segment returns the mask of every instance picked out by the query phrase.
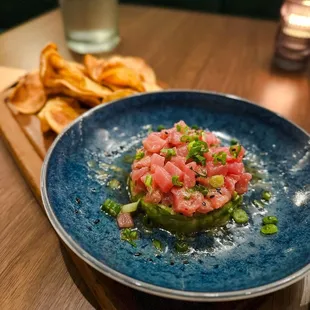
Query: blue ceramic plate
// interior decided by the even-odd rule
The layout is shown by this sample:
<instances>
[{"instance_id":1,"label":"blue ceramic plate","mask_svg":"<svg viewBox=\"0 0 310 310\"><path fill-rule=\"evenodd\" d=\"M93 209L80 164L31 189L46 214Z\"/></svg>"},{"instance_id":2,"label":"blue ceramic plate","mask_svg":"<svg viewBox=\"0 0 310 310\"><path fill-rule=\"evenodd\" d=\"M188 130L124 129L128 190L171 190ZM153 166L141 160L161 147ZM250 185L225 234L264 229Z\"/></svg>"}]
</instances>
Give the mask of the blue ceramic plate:
<instances>
[{"instance_id":1,"label":"blue ceramic plate","mask_svg":"<svg viewBox=\"0 0 310 310\"><path fill-rule=\"evenodd\" d=\"M47 154L43 167L41 181L43 201L50 221L61 238L82 259L104 274L124 284L149 293L172 298L200 301L210 301L240 299L264 294L284 287L300 279L310 268L310 140L308 135L292 123L265 109L235 97L196 91L169 91L129 97L91 110L78 119L59 136ZM159 124L169 127L181 119L190 125L195 124L216 132L225 144L232 138L238 138L247 150L246 163L259 170L259 176L244 199L244 206L250 216L249 225L241 226L231 223L224 228L200 234L190 240L191 250L188 254L179 254L174 251L173 244L175 237L159 229L150 233L142 227L136 248L120 239L120 234L115 220L100 211L100 204L109 197L123 203L129 202L125 187L126 174L130 171L130 164L126 163L128 155L132 155L151 126L155 129ZM260 234L262 217L266 215L277 215L279 232L275 235L266 236ZM266 188L274 194L271 201L263 207L253 203ZM106 183L113 177L120 181L122 189L113 191ZM153 239L162 240L165 251L159 252L152 244Z\"/></svg>"}]
</instances>

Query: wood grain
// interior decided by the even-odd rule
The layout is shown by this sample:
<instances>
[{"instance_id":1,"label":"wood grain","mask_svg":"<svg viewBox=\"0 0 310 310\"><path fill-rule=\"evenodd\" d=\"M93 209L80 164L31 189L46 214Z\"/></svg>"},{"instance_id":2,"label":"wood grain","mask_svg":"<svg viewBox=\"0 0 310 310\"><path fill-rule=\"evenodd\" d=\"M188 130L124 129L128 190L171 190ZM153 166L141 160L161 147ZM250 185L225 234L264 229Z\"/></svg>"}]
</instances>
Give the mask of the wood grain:
<instances>
[{"instance_id":1,"label":"wood grain","mask_svg":"<svg viewBox=\"0 0 310 310\"><path fill-rule=\"evenodd\" d=\"M277 24L270 22L191 12L132 6L122 6L120 12L120 26L122 42L115 52L122 54L140 56L146 59L156 71L160 79L165 81L174 88L192 88L231 93L252 100L281 114L296 122L310 132L310 104L309 81L306 75L289 75L275 71L270 66L273 48L273 40ZM0 260L5 262L0 268L1 282L0 300L4 299L6 309L23 308L23 302L27 302L27 308L48 308L48 301L55 308L61 309L69 307L75 308L80 306L84 309L91 307L89 303L80 304L80 292L69 288L63 283L72 283L72 279L76 282L74 272L70 272L74 262L101 307L105 309L160 309L164 301L166 309L308 309L299 305L303 285L302 281L281 291L259 298L231 303L201 304L167 300L135 291L103 276L85 264L71 252L60 247L55 236L43 215L34 201L29 203L26 197L32 197L29 193L20 196L24 186L16 181L16 170L1 148L1 169L7 165L8 172L0 180L1 218L1 224L6 226L0 233L1 242L5 238L4 250L0 254ZM38 57L43 45L50 41L57 43L63 56L68 59L81 59L66 49L59 12L54 11L12 30L0 36L0 64L18 67L29 70L38 67ZM8 143L19 166L34 190L35 196L40 197L37 189L42 153L28 142L25 132L20 127L19 123L30 124L28 119L18 119L18 124L7 109L2 113L3 107L0 102L0 124L5 137L11 137ZM67 269L56 269L55 262L67 261ZM37 287L41 277L49 281L47 288ZM18 212L22 204L27 210L26 218ZM10 184L9 196L18 197L18 200L6 198L7 184ZM42 271L35 272L40 263L46 268L46 274ZM15 237L15 225L10 224L9 219L19 226ZM17 252L22 254L15 266ZM33 286L38 293L34 293L29 286ZM7 237L14 234L13 242ZM22 280L16 281L18 274ZM82 292L87 296L86 292L81 288ZM55 237L46 237L50 234Z\"/></svg>"},{"instance_id":2,"label":"wood grain","mask_svg":"<svg viewBox=\"0 0 310 310\"><path fill-rule=\"evenodd\" d=\"M97 306L94 299L90 294L88 289L67 254L62 254L58 239L44 214L41 210L5 147L2 141L0 141L0 217L0 242L1 246L0 257L0 299L1 309L64 309L64 305L73 309L92 309ZM70 274L65 264L71 264Z\"/></svg>"}]
</instances>

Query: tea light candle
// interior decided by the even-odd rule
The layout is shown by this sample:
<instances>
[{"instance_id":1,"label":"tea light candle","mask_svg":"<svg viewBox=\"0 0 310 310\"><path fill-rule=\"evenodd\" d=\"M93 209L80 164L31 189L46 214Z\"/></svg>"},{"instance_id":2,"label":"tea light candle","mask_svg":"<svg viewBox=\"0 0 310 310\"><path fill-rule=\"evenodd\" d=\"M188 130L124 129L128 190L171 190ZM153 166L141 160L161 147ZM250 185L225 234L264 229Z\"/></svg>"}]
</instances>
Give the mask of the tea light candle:
<instances>
[{"instance_id":1,"label":"tea light candle","mask_svg":"<svg viewBox=\"0 0 310 310\"><path fill-rule=\"evenodd\" d=\"M296 71L305 69L307 65L310 53L310 0L303 1L299 0L288 0L290 1L285 1L281 9L281 23L276 38L276 44L274 61L277 66L285 70Z\"/></svg>"}]
</instances>

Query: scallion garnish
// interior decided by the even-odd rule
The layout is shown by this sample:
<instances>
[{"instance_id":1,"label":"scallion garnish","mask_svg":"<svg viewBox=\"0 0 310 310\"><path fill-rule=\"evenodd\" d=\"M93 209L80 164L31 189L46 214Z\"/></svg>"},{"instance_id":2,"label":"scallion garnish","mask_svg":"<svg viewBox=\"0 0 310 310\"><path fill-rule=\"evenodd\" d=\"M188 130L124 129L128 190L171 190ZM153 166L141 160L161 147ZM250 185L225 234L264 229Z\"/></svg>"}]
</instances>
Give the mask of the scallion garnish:
<instances>
[{"instance_id":1,"label":"scallion garnish","mask_svg":"<svg viewBox=\"0 0 310 310\"><path fill-rule=\"evenodd\" d=\"M180 176L172 176L172 184L175 186L181 187L183 186L183 182L180 182L179 177Z\"/></svg>"},{"instance_id":2,"label":"scallion garnish","mask_svg":"<svg viewBox=\"0 0 310 310\"><path fill-rule=\"evenodd\" d=\"M138 232L134 230L128 228L121 230L121 234L120 236L121 240L127 241L129 243L133 246L136 247L136 242L135 244L134 240L138 239Z\"/></svg>"},{"instance_id":3,"label":"scallion garnish","mask_svg":"<svg viewBox=\"0 0 310 310\"><path fill-rule=\"evenodd\" d=\"M187 159L191 159L190 158L196 162L205 166L206 162L206 160L204 156L203 157L204 153L208 152L208 144L203 141L198 141L193 141L188 144L188 148L189 152L187 156Z\"/></svg>"},{"instance_id":4,"label":"scallion garnish","mask_svg":"<svg viewBox=\"0 0 310 310\"><path fill-rule=\"evenodd\" d=\"M265 224L267 225L263 225L260 231L261 231L262 234L269 235L274 234L278 232L278 229L276 225L274 224Z\"/></svg>"},{"instance_id":5,"label":"scallion garnish","mask_svg":"<svg viewBox=\"0 0 310 310\"><path fill-rule=\"evenodd\" d=\"M157 131L160 131L165 129L165 127L166 126L160 125L157 127Z\"/></svg>"},{"instance_id":6,"label":"scallion garnish","mask_svg":"<svg viewBox=\"0 0 310 310\"><path fill-rule=\"evenodd\" d=\"M208 188L202 185L198 184L199 185L195 185L192 189L192 190L197 191L198 191L204 195L205 197L208 193Z\"/></svg>"},{"instance_id":7,"label":"scallion garnish","mask_svg":"<svg viewBox=\"0 0 310 310\"><path fill-rule=\"evenodd\" d=\"M183 135L180 139L181 142L190 142L199 140L199 136L197 135L191 135L193 136L187 135Z\"/></svg>"},{"instance_id":8,"label":"scallion garnish","mask_svg":"<svg viewBox=\"0 0 310 310\"><path fill-rule=\"evenodd\" d=\"M234 139L233 138L230 142L230 144L231 146L236 145L238 144L238 140Z\"/></svg>"},{"instance_id":9,"label":"scallion garnish","mask_svg":"<svg viewBox=\"0 0 310 310\"><path fill-rule=\"evenodd\" d=\"M168 158L168 160L171 159L172 156L176 156L176 152L175 149L171 148L167 149L163 149L162 148L161 153L163 153L167 160Z\"/></svg>"},{"instance_id":10,"label":"scallion garnish","mask_svg":"<svg viewBox=\"0 0 310 310\"><path fill-rule=\"evenodd\" d=\"M263 191L262 195L262 199L266 200L264 201L269 201L271 198L272 197L271 192L267 191Z\"/></svg>"},{"instance_id":11,"label":"scallion garnish","mask_svg":"<svg viewBox=\"0 0 310 310\"><path fill-rule=\"evenodd\" d=\"M138 151L135 156L135 159L138 160L142 159L144 157L145 153L142 151Z\"/></svg>"},{"instance_id":12,"label":"scallion garnish","mask_svg":"<svg viewBox=\"0 0 310 310\"><path fill-rule=\"evenodd\" d=\"M152 187L152 176L151 175L147 175L145 179L145 184L148 189L151 189Z\"/></svg>"},{"instance_id":13,"label":"scallion garnish","mask_svg":"<svg viewBox=\"0 0 310 310\"><path fill-rule=\"evenodd\" d=\"M234 145L230 146L229 151L231 155L235 158L237 158L241 150L241 145L239 144Z\"/></svg>"},{"instance_id":14,"label":"scallion garnish","mask_svg":"<svg viewBox=\"0 0 310 310\"><path fill-rule=\"evenodd\" d=\"M223 165L227 164L226 163L226 159L227 155L226 153L221 151L222 152L219 152L215 154L213 154L213 162L214 164L221 163Z\"/></svg>"},{"instance_id":15,"label":"scallion garnish","mask_svg":"<svg viewBox=\"0 0 310 310\"><path fill-rule=\"evenodd\" d=\"M264 217L262 221L263 221L263 224L277 224L278 222L278 218L275 216L267 216L265 217Z\"/></svg>"},{"instance_id":16,"label":"scallion garnish","mask_svg":"<svg viewBox=\"0 0 310 310\"><path fill-rule=\"evenodd\" d=\"M192 125L191 128L195 130L199 130L201 128L199 126L195 124L196 125Z\"/></svg>"},{"instance_id":17,"label":"scallion garnish","mask_svg":"<svg viewBox=\"0 0 310 310\"><path fill-rule=\"evenodd\" d=\"M101 210L105 212L114 217L117 217L121 210L121 204L117 203L110 199L107 199L101 206Z\"/></svg>"},{"instance_id":18,"label":"scallion garnish","mask_svg":"<svg viewBox=\"0 0 310 310\"><path fill-rule=\"evenodd\" d=\"M163 251L163 246L161 242L162 241L160 241L156 239L155 238L152 242L153 245L157 250L162 251Z\"/></svg>"}]
</instances>

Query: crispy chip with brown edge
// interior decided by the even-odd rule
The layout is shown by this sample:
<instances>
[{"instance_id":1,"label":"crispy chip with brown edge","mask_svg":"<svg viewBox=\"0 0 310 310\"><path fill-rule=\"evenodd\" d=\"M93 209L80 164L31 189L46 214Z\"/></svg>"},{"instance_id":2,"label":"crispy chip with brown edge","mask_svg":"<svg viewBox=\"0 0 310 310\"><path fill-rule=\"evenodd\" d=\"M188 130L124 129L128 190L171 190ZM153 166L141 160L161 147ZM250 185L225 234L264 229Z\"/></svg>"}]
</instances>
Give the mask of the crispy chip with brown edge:
<instances>
[{"instance_id":1,"label":"crispy chip with brown edge","mask_svg":"<svg viewBox=\"0 0 310 310\"><path fill-rule=\"evenodd\" d=\"M84 63L88 73L91 78L95 81L103 85L113 86L124 88L131 88L137 91L141 92L145 91L142 79L140 75L134 70L126 66L122 63L118 62L110 62L104 59L99 59L91 55L86 55L84 58Z\"/></svg>"},{"instance_id":2,"label":"crispy chip with brown edge","mask_svg":"<svg viewBox=\"0 0 310 310\"><path fill-rule=\"evenodd\" d=\"M14 107L17 111L23 114L33 114L38 112L44 105L46 101L46 95L42 84L39 76L39 72L33 72L26 75L20 79L17 85L9 97L9 101Z\"/></svg>"},{"instance_id":3,"label":"crispy chip with brown edge","mask_svg":"<svg viewBox=\"0 0 310 310\"><path fill-rule=\"evenodd\" d=\"M43 132L47 131L50 128L58 134L82 113L85 112L76 101L73 105L65 98L57 97L48 100L45 106L38 115L38 116L41 121L41 128Z\"/></svg>"},{"instance_id":4,"label":"crispy chip with brown edge","mask_svg":"<svg viewBox=\"0 0 310 310\"><path fill-rule=\"evenodd\" d=\"M77 99L91 106L95 106L101 103L102 99L107 95L109 95L112 91L108 88L98 84L90 79L83 73L84 67L78 64L66 61L59 55L56 44L50 43L42 50L40 58L40 74L41 80L48 94L63 94Z\"/></svg>"},{"instance_id":5,"label":"crispy chip with brown edge","mask_svg":"<svg viewBox=\"0 0 310 310\"><path fill-rule=\"evenodd\" d=\"M133 89L119 89L104 98L103 103L107 103L107 102L119 99L130 96L131 95L135 94L138 92L131 90Z\"/></svg>"},{"instance_id":6,"label":"crispy chip with brown edge","mask_svg":"<svg viewBox=\"0 0 310 310\"><path fill-rule=\"evenodd\" d=\"M43 133L48 132L51 128L48 123L45 116L46 106L37 114L38 119L39 117L40 122L40 126L41 130Z\"/></svg>"},{"instance_id":7,"label":"crispy chip with brown edge","mask_svg":"<svg viewBox=\"0 0 310 310\"><path fill-rule=\"evenodd\" d=\"M124 57L116 55L108 59L109 64L110 63L121 63L127 67L137 72L141 77L143 81L149 84L156 84L156 77L155 73L151 67L141 58L137 57L130 57L128 56Z\"/></svg>"},{"instance_id":8,"label":"crispy chip with brown edge","mask_svg":"<svg viewBox=\"0 0 310 310\"><path fill-rule=\"evenodd\" d=\"M57 97L52 99L64 101L80 115L87 111L86 109L81 108L80 104L79 103L76 99L67 97ZM46 118L45 113L45 111L50 107L46 108L46 105L37 115L38 119L39 117L40 123L41 131L45 133L46 132L50 130L51 128Z\"/></svg>"}]
</instances>

